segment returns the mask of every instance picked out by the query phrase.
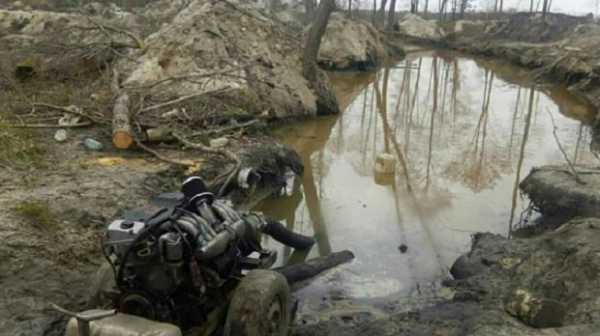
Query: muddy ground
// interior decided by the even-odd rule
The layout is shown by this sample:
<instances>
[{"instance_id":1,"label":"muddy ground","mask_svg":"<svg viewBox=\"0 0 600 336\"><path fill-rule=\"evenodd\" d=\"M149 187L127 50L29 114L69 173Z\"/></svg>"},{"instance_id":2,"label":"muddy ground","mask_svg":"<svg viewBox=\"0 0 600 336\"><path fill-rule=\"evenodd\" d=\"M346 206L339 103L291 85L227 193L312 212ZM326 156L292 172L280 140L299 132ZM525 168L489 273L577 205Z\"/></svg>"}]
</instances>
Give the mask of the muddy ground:
<instances>
[{"instance_id":1,"label":"muddy ground","mask_svg":"<svg viewBox=\"0 0 600 336\"><path fill-rule=\"evenodd\" d=\"M451 271L454 279L445 281L444 285L453 291L453 299L410 312L395 314L366 323L352 323L361 319L360 315L348 314L342 319L296 329L296 335L358 335L513 335L594 335L600 326L598 322L599 304L597 298L599 288L597 284L598 277L597 258L598 249L596 241L600 226L598 219L578 219L563 225L559 230L528 239L512 239L490 234L478 234L474 236L471 251L459 259Z\"/></svg>"},{"instance_id":2,"label":"muddy ground","mask_svg":"<svg viewBox=\"0 0 600 336\"><path fill-rule=\"evenodd\" d=\"M196 172L211 180L232 163L221 155L210 155L168 142L151 145L153 149L172 159L196 161L191 166L173 165L137 147L122 152L111 147L110 117L112 101L105 64L96 64L85 72L76 71L77 76L54 76L61 57L33 58L32 71L20 79L15 78L15 66L23 62L23 56L8 48L0 51L3 56L0 81L3 96L0 122L4 125L52 123L64 115L51 109L31 109L31 102L41 101L62 106L78 105L93 116L94 126L68 129L66 142L55 142L55 129L0 128L0 224L0 237L5 243L0 246L0 282L2 286L0 309L0 333L8 335L60 335L64 319L47 307L52 302L74 310L85 308L90 279L101 260L99 253L99 235L107 222L127 209L144 204L151 195L175 189L183 177ZM123 51L127 57L105 57L121 71L121 79L142 87L190 71L208 72L224 65L218 63L222 58L237 66L252 59L258 66L202 83L180 83L146 96L135 95L140 104L156 104L175 98L171 92L184 88L193 92L211 85L215 91L234 85L236 94L217 92L140 118L140 132L166 121L189 132L216 130L198 141L219 137L229 138L226 148L237 154L245 165L263 171L267 184L262 189L277 190L287 169L302 173L299 157L263 133L278 123L318 114L315 102L320 94L299 76L299 59L287 55L298 53L301 30L252 7L230 13L196 0L178 20L187 23L174 28L193 33L202 43L179 39L172 43L183 48L162 48L169 36L169 23L178 13L179 2L156 2L145 13L164 21L166 25L146 32L143 15L130 16L112 8L90 8L99 20L121 24L148 40L150 49ZM566 335L586 335L596 331L599 311L597 245L600 223L594 219L578 219L532 239L508 239L487 234L475 235L472 251L460 260L444 287L452 298L442 297L410 307L400 307L393 299L369 304L365 310L341 310L328 321L295 326L295 335ZM568 84L599 107L595 54L595 26L583 25L583 30L555 29L542 40L515 42L518 31L511 28L516 23L495 23L495 28L477 29L449 34L443 45L469 52L507 58ZM349 44L342 51L330 42L331 52L324 55L321 64L336 70L371 67L381 63L383 47L367 38L364 45ZM7 10L0 14L13 30L0 36L3 41L30 42L33 48L38 41L25 31L33 20L28 14ZM246 207L255 200L254 193L232 188L238 205ZM82 144L87 137L103 143L102 150L90 150ZM232 117L239 123L257 120L251 127L229 128ZM200 30L192 23L198 20L215 23L210 30ZM374 34L372 27L361 25L354 32ZM210 39L214 52L198 48ZM262 83L257 85L239 77L240 73ZM54 14L36 13L54 23ZM29 49L24 55L40 54L40 49ZM497 36L488 43L479 43L482 38ZM289 84L278 88L280 78ZM342 17L340 23L352 24Z\"/></svg>"},{"instance_id":3,"label":"muddy ground","mask_svg":"<svg viewBox=\"0 0 600 336\"><path fill-rule=\"evenodd\" d=\"M251 208L255 202L284 186L286 173L302 174L302 162L295 152L277 143L267 134L269 129L284 122L337 111L337 105L318 104L319 100L333 95L324 72L320 75L323 83L316 88L302 77L300 57L305 27L297 21L283 22L279 15L247 3L198 1L161 1L130 3L129 11L108 2L94 3L75 10L67 5L59 7L49 1L0 2L0 210L0 237L5 243L0 246L0 335L61 335L65 320L48 307L52 302L76 311L86 308L91 279L102 260L100 253L100 237L107 223L129 209L145 204L150 197L162 192L176 190L187 175L198 174L213 182L213 190L219 191L224 182L223 174L237 167L225 151L233 153L239 161L239 168L252 168L263 178L248 189L239 188L234 181L223 191L241 208ZM344 21L346 25L357 25L351 36L340 30L328 32L328 41L343 40L360 42L340 46L328 42L327 64L345 70L360 67L372 68L382 61L384 53L378 33L367 23ZM130 94L130 106L135 116L134 129L137 139L147 145L117 151L112 144L111 115L116 95L110 83L116 80L121 89ZM146 130L164 126L185 133L193 141L218 150L212 154L186 147L170 138L146 143ZM198 95L163 108L143 109L181 98L186 95ZM62 110L75 105L83 116L76 118ZM193 80L178 80L191 74L198 77ZM57 136L58 129L64 129L66 137ZM218 138L222 145L209 144Z\"/></svg>"}]
</instances>

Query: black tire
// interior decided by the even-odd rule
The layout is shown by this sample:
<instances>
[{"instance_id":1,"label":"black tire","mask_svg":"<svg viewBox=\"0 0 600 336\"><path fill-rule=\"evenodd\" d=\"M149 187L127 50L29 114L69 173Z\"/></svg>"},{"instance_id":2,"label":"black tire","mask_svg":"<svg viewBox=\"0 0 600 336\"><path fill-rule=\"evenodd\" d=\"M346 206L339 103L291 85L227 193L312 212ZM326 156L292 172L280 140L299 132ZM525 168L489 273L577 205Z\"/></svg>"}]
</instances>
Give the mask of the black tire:
<instances>
[{"instance_id":1,"label":"black tire","mask_svg":"<svg viewBox=\"0 0 600 336\"><path fill-rule=\"evenodd\" d=\"M268 270L253 270L246 275L235 290L229 306L224 329L224 336L287 336L290 322L290 290L286 279L279 273Z\"/></svg>"}]
</instances>

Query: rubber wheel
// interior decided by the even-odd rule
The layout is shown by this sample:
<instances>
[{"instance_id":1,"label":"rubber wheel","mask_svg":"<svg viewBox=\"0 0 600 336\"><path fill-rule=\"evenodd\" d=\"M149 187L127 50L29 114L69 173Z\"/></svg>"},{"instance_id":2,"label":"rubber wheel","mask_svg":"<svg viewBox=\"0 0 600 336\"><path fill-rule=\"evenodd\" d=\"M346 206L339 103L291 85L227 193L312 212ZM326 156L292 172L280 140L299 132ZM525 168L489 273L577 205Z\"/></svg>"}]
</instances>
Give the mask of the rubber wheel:
<instances>
[{"instance_id":1,"label":"rubber wheel","mask_svg":"<svg viewBox=\"0 0 600 336\"><path fill-rule=\"evenodd\" d=\"M290 322L290 290L286 279L279 273L268 270L252 270L241 281L234 293L228 309L224 331L224 336L287 336Z\"/></svg>"}]
</instances>

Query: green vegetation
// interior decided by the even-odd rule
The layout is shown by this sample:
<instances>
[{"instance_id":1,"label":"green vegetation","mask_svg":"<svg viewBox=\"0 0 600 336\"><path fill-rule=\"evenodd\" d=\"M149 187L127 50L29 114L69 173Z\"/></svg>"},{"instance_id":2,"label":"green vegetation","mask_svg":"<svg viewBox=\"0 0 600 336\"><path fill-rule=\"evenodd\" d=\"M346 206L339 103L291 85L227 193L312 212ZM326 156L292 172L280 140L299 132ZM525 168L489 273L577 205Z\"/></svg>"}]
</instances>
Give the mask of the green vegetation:
<instances>
[{"instance_id":1,"label":"green vegetation","mask_svg":"<svg viewBox=\"0 0 600 336\"><path fill-rule=\"evenodd\" d=\"M10 128L4 127L0 123L0 166L13 168L30 167L42 167L44 162L45 149L38 145L35 139L35 135L31 130Z\"/></svg>"},{"instance_id":2,"label":"green vegetation","mask_svg":"<svg viewBox=\"0 0 600 336\"><path fill-rule=\"evenodd\" d=\"M16 212L16 213L32 225L40 229L49 230L56 226L57 222L53 213L49 206L47 201L32 200L30 201L25 201L20 203L12 209Z\"/></svg>"}]
</instances>

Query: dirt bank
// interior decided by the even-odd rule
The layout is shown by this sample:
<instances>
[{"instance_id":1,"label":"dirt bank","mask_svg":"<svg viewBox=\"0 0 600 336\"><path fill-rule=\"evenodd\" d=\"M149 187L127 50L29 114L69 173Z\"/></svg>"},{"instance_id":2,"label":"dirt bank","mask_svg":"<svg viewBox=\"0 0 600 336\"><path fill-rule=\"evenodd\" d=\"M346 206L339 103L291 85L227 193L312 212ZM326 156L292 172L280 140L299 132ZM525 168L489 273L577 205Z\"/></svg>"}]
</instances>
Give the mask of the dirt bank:
<instances>
[{"instance_id":1,"label":"dirt bank","mask_svg":"<svg viewBox=\"0 0 600 336\"><path fill-rule=\"evenodd\" d=\"M323 68L334 71L345 70L357 70L362 71L373 70L382 64L386 56L386 52L382 38L379 32L368 22L360 20L354 20L348 19L346 14L338 13L334 13L332 16L322 43L319 55L319 63Z\"/></svg>"},{"instance_id":2,"label":"dirt bank","mask_svg":"<svg viewBox=\"0 0 600 336\"><path fill-rule=\"evenodd\" d=\"M597 285L599 264L596 255L598 251L596 240L600 238L600 222L596 219L580 219L571 221L554 232L548 232L534 238L509 240L501 236L489 234L475 234L470 252L459 259L451 269L454 279L446 281L445 285L454 292L453 299L434 304L427 308L404 313L395 314L369 322L351 325L348 321L358 321L362 317L348 313L344 319L296 328L295 335L454 335L458 336L471 335L590 335L598 330L598 312L600 307L597 298L600 289Z\"/></svg>"},{"instance_id":3,"label":"dirt bank","mask_svg":"<svg viewBox=\"0 0 600 336\"><path fill-rule=\"evenodd\" d=\"M587 99L597 107L600 107L600 68L596 56L600 50L600 26L592 22L586 17L576 17L560 14L549 14L545 19L539 14L519 13L502 20L492 21L461 21L440 23L421 19L411 14L399 20L397 32L388 34L402 40L407 40L413 43L423 43L434 46L450 48L473 54L488 56L507 60L515 64L531 69L538 80L565 83L571 91Z\"/></svg>"}]
</instances>

